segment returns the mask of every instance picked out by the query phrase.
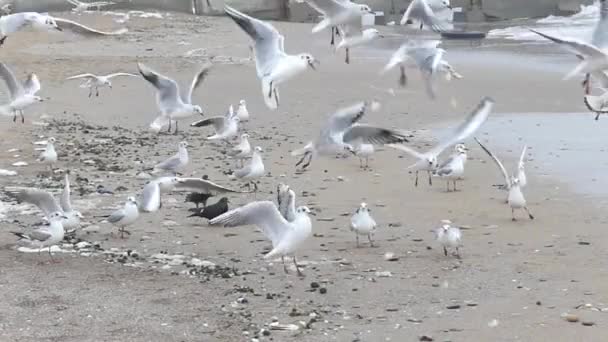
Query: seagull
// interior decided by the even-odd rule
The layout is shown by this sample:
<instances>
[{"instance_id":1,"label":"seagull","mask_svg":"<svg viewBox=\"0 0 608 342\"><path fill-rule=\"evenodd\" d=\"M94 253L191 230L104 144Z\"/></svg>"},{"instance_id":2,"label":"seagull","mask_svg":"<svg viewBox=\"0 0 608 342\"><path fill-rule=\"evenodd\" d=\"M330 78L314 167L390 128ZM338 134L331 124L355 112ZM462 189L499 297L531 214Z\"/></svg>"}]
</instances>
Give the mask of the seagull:
<instances>
[{"instance_id":1,"label":"seagull","mask_svg":"<svg viewBox=\"0 0 608 342\"><path fill-rule=\"evenodd\" d=\"M446 80L450 81L452 78L459 79L463 78L444 58L445 50L437 47L442 41L436 40L432 41L416 42L415 43L409 42L402 45L392 56L381 72L382 75L399 64L400 70L400 76L399 83L402 87L406 85L407 81L407 77L405 71L406 67L411 61L419 69L426 86L427 93L432 100L436 98L435 82L436 76L440 73L444 73Z\"/></svg>"},{"instance_id":2,"label":"seagull","mask_svg":"<svg viewBox=\"0 0 608 342\"><path fill-rule=\"evenodd\" d=\"M55 138L51 137L47 141L46 147L45 148L37 160L45 164L49 165L50 169L52 175L54 171L53 168L53 164L57 162L58 158L58 156L54 147L54 143L56 142Z\"/></svg>"},{"instance_id":3,"label":"seagull","mask_svg":"<svg viewBox=\"0 0 608 342\"><path fill-rule=\"evenodd\" d=\"M257 76L261 80L262 86L262 91L266 105L271 109L276 110L279 105L279 96L278 85L290 79L304 71L309 67L315 71L318 61L311 55L307 53L303 53L298 55L290 55L285 53L283 43L285 38L270 24L246 15L228 6L225 6L225 12L231 18L254 40L254 52L256 63Z\"/></svg>"},{"instance_id":4,"label":"seagull","mask_svg":"<svg viewBox=\"0 0 608 342\"><path fill-rule=\"evenodd\" d=\"M237 115L240 121L241 122L245 122L249 121L250 115L246 106L246 101L244 100L240 100L239 105L237 109Z\"/></svg>"},{"instance_id":5,"label":"seagull","mask_svg":"<svg viewBox=\"0 0 608 342\"><path fill-rule=\"evenodd\" d=\"M261 177L264 175L265 169L261 154L263 150L260 146L256 146L252 154L250 161L241 168L234 171L233 176L240 179L249 179L250 181L246 186L250 188L252 184L254 188L253 192L257 192L258 187L256 183L253 179Z\"/></svg>"},{"instance_id":6,"label":"seagull","mask_svg":"<svg viewBox=\"0 0 608 342\"><path fill-rule=\"evenodd\" d=\"M499 168L505 180L506 186L509 192L507 202L511 208L512 212L512 220L516 222L515 213L515 209L521 209L525 210L529 218L533 221L534 217L529 210L524 196L521 190L522 186L521 181L517 176L510 177L505 168L499 159L476 138L475 139L476 141L482 148L492 159ZM524 149L525 152L525 146Z\"/></svg>"},{"instance_id":7,"label":"seagull","mask_svg":"<svg viewBox=\"0 0 608 342\"><path fill-rule=\"evenodd\" d=\"M460 258L459 249L461 245L461 240L462 236L460 228L451 225L451 221L447 220L442 220L442 226L435 230L436 235L436 239L442 246L444 251L444 255L448 257L448 252L447 248L455 248L455 254L457 258Z\"/></svg>"},{"instance_id":8,"label":"seagull","mask_svg":"<svg viewBox=\"0 0 608 342\"><path fill-rule=\"evenodd\" d=\"M467 152L468 150L464 144L456 144L455 147L455 152L443 163L435 170L433 174L440 177L447 179L447 192L450 192L449 184L451 180L453 183L453 191L457 191L456 186L456 181L461 180L464 173L464 169L467 159Z\"/></svg>"},{"instance_id":9,"label":"seagull","mask_svg":"<svg viewBox=\"0 0 608 342\"><path fill-rule=\"evenodd\" d=\"M441 140L438 144L428 151L423 153L418 152L407 146L400 144L390 144L387 146L406 152L417 159L417 162L407 168L415 170L415 181L414 185L418 187L418 175L419 171L425 171L428 173L429 185L432 185L431 173L438 167L438 159L440 154L446 149L471 136L485 122L493 107L494 102L491 98L485 97L470 115L466 118L464 122L459 126L448 136Z\"/></svg>"},{"instance_id":10,"label":"seagull","mask_svg":"<svg viewBox=\"0 0 608 342\"><path fill-rule=\"evenodd\" d=\"M106 1L88 2L83 2L76 0L65 0L69 3L75 6L72 10L75 12L82 12L87 11L91 8L97 8L97 10L101 10L101 7L109 6L117 3L113 2Z\"/></svg>"},{"instance_id":11,"label":"seagull","mask_svg":"<svg viewBox=\"0 0 608 342\"><path fill-rule=\"evenodd\" d=\"M232 138L238 134L238 126L240 119L234 111L232 104L227 113L223 116L216 116L194 122L190 125L193 127L203 127L212 125L215 131L215 134L206 138L208 140L228 140Z\"/></svg>"},{"instance_id":12,"label":"seagull","mask_svg":"<svg viewBox=\"0 0 608 342\"><path fill-rule=\"evenodd\" d=\"M354 154L359 158L360 164L360 168L368 168L369 166L369 158L375 151L374 145L365 143L359 143L354 146ZM365 167L363 164L363 159L365 159Z\"/></svg>"},{"instance_id":13,"label":"seagull","mask_svg":"<svg viewBox=\"0 0 608 342\"><path fill-rule=\"evenodd\" d=\"M189 161L187 146L188 146L188 142L183 141L178 144L178 152L174 155L162 162L154 166L154 172L162 172L162 171L175 173L173 175L177 175L178 171L186 167Z\"/></svg>"},{"instance_id":14,"label":"seagull","mask_svg":"<svg viewBox=\"0 0 608 342\"><path fill-rule=\"evenodd\" d=\"M289 186L281 182L277 187L277 206L280 213L283 218L289 222L293 222L295 218L296 211L295 204L295 191L291 190Z\"/></svg>"},{"instance_id":15,"label":"seagull","mask_svg":"<svg viewBox=\"0 0 608 342\"><path fill-rule=\"evenodd\" d=\"M560 45L569 51L575 54L580 61L578 65L569 73L565 76L566 80L581 72L587 73L583 82L586 95L590 93L591 85L591 78L603 79L606 75L602 72L608 68L608 0L599 0L600 11L600 15L591 37L591 41L587 42L572 38L552 36L533 29L529 30Z\"/></svg>"},{"instance_id":16,"label":"seagull","mask_svg":"<svg viewBox=\"0 0 608 342\"><path fill-rule=\"evenodd\" d=\"M217 217L209 222L212 225L221 225L225 227L233 227L247 225L255 225L261 229L263 234L272 242L273 249L264 256L265 260L280 254L283 264L285 273L289 273L284 260L285 256L293 255L293 261L298 275L303 276L298 266L295 253L307 239L311 236L312 228L312 223L309 215L311 212L309 208L305 206L301 206L296 209L295 217L292 222L287 221L281 214L275 204L270 201L260 201L250 203L242 207L230 211Z\"/></svg>"},{"instance_id":17,"label":"seagull","mask_svg":"<svg viewBox=\"0 0 608 342\"><path fill-rule=\"evenodd\" d=\"M0 17L0 45L3 45L6 39L9 35L29 26L30 26L38 30L46 31L53 30L63 31L56 22L54 18L47 14L48 13L43 14L35 12L22 12L11 14Z\"/></svg>"},{"instance_id":18,"label":"seagull","mask_svg":"<svg viewBox=\"0 0 608 342\"><path fill-rule=\"evenodd\" d=\"M36 74L31 73L23 84L18 81L9 67L4 63L0 63L0 75L7 85L10 95L10 103L0 106L0 112L14 115L13 116L13 122L15 122L17 117L18 112L21 116L21 120L24 124L24 117L23 112L25 108L37 102L43 102L42 97L35 95L41 88L39 80Z\"/></svg>"},{"instance_id":19,"label":"seagull","mask_svg":"<svg viewBox=\"0 0 608 342\"><path fill-rule=\"evenodd\" d=\"M250 155L252 150L248 139L249 135L245 133L240 136L240 140L238 144L228 151L227 154L231 157L241 162L241 165L243 165L243 160L248 158Z\"/></svg>"},{"instance_id":20,"label":"seagull","mask_svg":"<svg viewBox=\"0 0 608 342\"><path fill-rule=\"evenodd\" d=\"M352 23L347 25L341 26L341 35L342 39L336 47L336 51L342 48L346 49L345 61L346 65L350 63L350 53L349 55L350 48L354 47L368 44L373 41L380 38L384 37L378 30L374 28L362 29L362 24L361 20Z\"/></svg>"},{"instance_id":21,"label":"seagull","mask_svg":"<svg viewBox=\"0 0 608 342\"><path fill-rule=\"evenodd\" d=\"M587 108L591 111L596 113L595 121L599 120L600 115L603 114L608 113L608 91L604 91L604 93L598 96L592 95L584 95L584 102Z\"/></svg>"},{"instance_id":22,"label":"seagull","mask_svg":"<svg viewBox=\"0 0 608 342\"><path fill-rule=\"evenodd\" d=\"M138 63L138 68L141 75L157 89L157 104L160 111L160 115L150 126L153 130L158 131L168 122L170 133L171 127L171 121L175 119L175 135L178 131L178 120L185 119L195 115L203 115L203 109L198 105L192 105L192 97L194 90L196 90L208 75L210 70L208 66L202 68L194 77L187 95L184 97L180 95L180 90L178 85L175 81L164 76L158 73L141 63Z\"/></svg>"},{"instance_id":23,"label":"seagull","mask_svg":"<svg viewBox=\"0 0 608 342\"><path fill-rule=\"evenodd\" d=\"M364 115L368 108L373 108L379 105L376 101L366 101L338 110L337 112L330 115L316 140L308 143L305 147L291 152L292 156L303 156L296 164L296 167L303 163L307 157L308 161L302 165L303 169L307 168L315 155L335 155L346 150L354 154L354 145L361 143L365 143L379 145L406 142L408 141L405 133L396 130L392 130L358 123Z\"/></svg>"},{"instance_id":24,"label":"seagull","mask_svg":"<svg viewBox=\"0 0 608 342\"><path fill-rule=\"evenodd\" d=\"M323 20L314 26L312 30L313 34L319 32L329 27L333 28L341 25L353 23L357 21L361 22L362 16L366 14L373 14L370 7L365 4L360 4L354 3L348 0L295 0L300 3L305 2L319 13L323 15Z\"/></svg>"},{"instance_id":25,"label":"seagull","mask_svg":"<svg viewBox=\"0 0 608 342\"><path fill-rule=\"evenodd\" d=\"M64 189L58 202L53 195L46 191L37 189L26 189L21 191L15 195L16 199L20 202L26 202L37 206L49 221L51 220L51 215L56 212L61 214L62 221L61 219L62 226L66 229L74 229L79 226L82 215L79 211L73 209L70 202L70 194L69 181L66 174Z\"/></svg>"},{"instance_id":26,"label":"seagull","mask_svg":"<svg viewBox=\"0 0 608 342\"><path fill-rule=\"evenodd\" d=\"M107 219L108 222L118 227L121 235L121 239L124 238L125 233L129 235L132 234L124 228L134 223L138 219L139 215L139 210L137 202L134 197L129 197L123 208L117 210L110 215Z\"/></svg>"},{"instance_id":27,"label":"seagull","mask_svg":"<svg viewBox=\"0 0 608 342\"><path fill-rule=\"evenodd\" d=\"M403 25L414 20L419 21L421 30L425 26L430 27L434 31L440 33L448 29L445 23L438 18L433 11L427 0L413 0L409 5L401 19L400 24ZM446 7L451 8L449 5L449 2L443 2L446 3Z\"/></svg>"},{"instance_id":28,"label":"seagull","mask_svg":"<svg viewBox=\"0 0 608 342\"><path fill-rule=\"evenodd\" d=\"M55 17L50 18L55 22L60 32L61 31L68 31L80 35L90 37L117 36L122 35L128 32L128 28L122 28L112 31L103 31L92 28L71 20Z\"/></svg>"},{"instance_id":29,"label":"seagull","mask_svg":"<svg viewBox=\"0 0 608 342\"><path fill-rule=\"evenodd\" d=\"M350 230L354 232L356 236L356 244L359 248L359 235L367 235L371 247L374 247L372 236L376 230L377 226L375 220L371 217L370 213L371 209L367 208L367 204L363 202L360 206L351 217L351 221Z\"/></svg>"},{"instance_id":30,"label":"seagull","mask_svg":"<svg viewBox=\"0 0 608 342\"><path fill-rule=\"evenodd\" d=\"M79 86L82 88L89 88L89 93L88 97L91 97L94 90L97 96L99 96L99 88L107 87L112 88L112 84L110 79L114 77L124 76L139 77L135 74L119 72L106 75L97 75L89 73L86 73L73 76L67 78L67 80L79 79L83 78L87 80Z\"/></svg>"},{"instance_id":31,"label":"seagull","mask_svg":"<svg viewBox=\"0 0 608 342\"><path fill-rule=\"evenodd\" d=\"M229 209L228 205L229 201L227 197L222 197L218 202L201 209L188 217L202 217L211 220L227 212Z\"/></svg>"},{"instance_id":32,"label":"seagull","mask_svg":"<svg viewBox=\"0 0 608 342\"><path fill-rule=\"evenodd\" d=\"M65 233L62 222L65 218L61 212L54 212L49 215L49 226L40 228L32 231L28 234L17 232L10 232L19 237L18 244L26 245L34 248L38 248L39 255L43 247L48 247L49 255L52 259L51 247L62 242Z\"/></svg>"}]
</instances>

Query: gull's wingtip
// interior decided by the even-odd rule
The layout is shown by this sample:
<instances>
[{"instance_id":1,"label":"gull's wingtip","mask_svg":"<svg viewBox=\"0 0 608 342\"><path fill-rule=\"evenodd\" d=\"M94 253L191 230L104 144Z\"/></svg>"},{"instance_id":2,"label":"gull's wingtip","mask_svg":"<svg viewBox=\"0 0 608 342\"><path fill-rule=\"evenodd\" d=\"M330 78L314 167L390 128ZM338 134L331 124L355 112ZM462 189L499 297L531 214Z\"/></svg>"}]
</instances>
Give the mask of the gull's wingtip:
<instances>
[{"instance_id":1,"label":"gull's wingtip","mask_svg":"<svg viewBox=\"0 0 608 342\"><path fill-rule=\"evenodd\" d=\"M495 101L492 97L486 96L482 98L482 103L485 104L494 104L495 102Z\"/></svg>"}]
</instances>

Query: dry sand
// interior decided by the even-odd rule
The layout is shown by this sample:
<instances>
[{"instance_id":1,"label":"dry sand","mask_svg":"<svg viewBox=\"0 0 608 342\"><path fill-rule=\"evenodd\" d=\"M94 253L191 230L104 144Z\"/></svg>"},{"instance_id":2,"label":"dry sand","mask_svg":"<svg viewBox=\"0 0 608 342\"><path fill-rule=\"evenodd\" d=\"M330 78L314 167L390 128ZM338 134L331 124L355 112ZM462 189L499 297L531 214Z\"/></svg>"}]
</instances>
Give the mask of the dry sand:
<instances>
[{"instance_id":1,"label":"dry sand","mask_svg":"<svg viewBox=\"0 0 608 342\"><path fill-rule=\"evenodd\" d=\"M437 179L434 187L413 187L413 176L404 169L413 161L389 150L374 154L370 170L360 170L357 160L315 159L308 172L295 174L294 159L287 153L314 137L324 116L341 106L374 96L383 102L382 111L368 115L366 122L412 130L412 145L425 148L431 133L423 128L442 126L467 114L485 94L496 99L496 113L584 111L577 82L561 82L562 73L542 67L544 55L554 58L553 51L522 54L524 48L489 40L481 46L447 45L453 63L466 79L441 86L439 100L431 102L413 73L410 86L392 96L385 90L396 87L397 75L377 76L389 52L353 50L351 66L328 48L328 35L310 36L310 24L276 23L286 37L287 51L310 51L322 62L319 72L309 72L281 87L282 106L276 113L265 109L252 62L248 60L248 38L228 19L171 15L172 20L132 19L129 34L118 39L88 40L59 34L23 33L10 37L2 48L2 61L11 64L20 76L34 70L40 77L46 102L26 110L26 125L12 123L10 118L1 119L0 166L6 168L19 159L31 163L15 177L0 178L2 186L60 187L61 174L50 180L36 162L33 142L44 136L56 137L61 169L71 169L75 206L83 211L89 224L101 226L99 232L77 234L87 242L99 241L102 249L137 250L139 259L57 253L60 263L39 265L49 257L14 251L14 236L9 233L40 221L38 216L7 212L0 236L0 335L4 341L244 341L257 337L262 341L415 341L425 334L437 341L603 341L607 336L608 279L604 242L607 237L603 208L597 202L568 190L569 184L542 175L534 145L530 146L529 185L525 191L536 220L512 222L502 193L490 187L499 180L496 168L472 142L466 177L458 193L445 193L445 184ZM209 115L223 113L228 104L247 99L253 120L245 125L255 145L262 145L269 174L261 180L257 199L273 199L277 182L285 182L298 192L298 203L310 206L318 213L313 226L314 233L299 254L306 278L284 274L279 262L269 263L261 258L269 243L252 227L210 228L200 219L190 219L181 194L166 195L161 212L144 215L133 228L130 238L122 240L110 235L115 228L97 222L141 189L144 181L134 178L136 173L173 153L179 140L188 139L192 160L186 175L205 175L222 184L239 187L224 174L234 164L222 155L223 148L205 142L206 130L186 127L179 136L153 135L145 129L156 113L153 88L140 79L116 79L113 90L102 89L100 98L86 98L87 91L63 78L81 72L135 71L136 59L186 84L192 72L212 56L215 68L195 97ZM349 216L362 200L368 202L380 227L376 235L378 248L355 248L355 238L348 229ZM465 227L462 260L444 257L431 232L445 218ZM178 274L187 267L148 262L158 252L191 256L228 268L200 275ZM511 166L523 141L513 141L511 146L494 147ZM297 331L270 331L269 337L260 332L274 321L301 326ZM77 19L103 28L112 26L111 18L86 14ZM567 311L596 324L590 327L567 322L560 316ZM111 188L126 187L111 197L90 192L99 183ZM31 124L45 113L64 123L42 127ZM185 58L185 52L204 47L203 57ZM252 196L231 196L236 206L253 200ZM384 252L394 252L400 260L391 262L383 259ZM310 291L313 282L319 283L328 292ZM561 132L548 132L539 127L538 134L552 134L558 142ZM99 138L112 138L114 145L98 144ZM379 277L376 272L390 271L392 277ZM93 166L82 161L99 159ZM397 46L397 39L382 44ZM17 146L21 152L7 153Z\"/></svg>"}]
</instances>

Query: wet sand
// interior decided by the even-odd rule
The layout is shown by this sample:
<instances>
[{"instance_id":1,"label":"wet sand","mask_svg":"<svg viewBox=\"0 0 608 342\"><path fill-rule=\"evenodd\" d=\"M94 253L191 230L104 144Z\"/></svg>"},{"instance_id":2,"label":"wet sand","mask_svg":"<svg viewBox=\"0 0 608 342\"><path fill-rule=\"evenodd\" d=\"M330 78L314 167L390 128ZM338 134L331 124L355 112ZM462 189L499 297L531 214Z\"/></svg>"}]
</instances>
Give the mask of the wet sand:
<instances>
[{"instance_id":1,"label":"wet sand","mask_svg":"<svg viewBox=\"0 0 608 342\"><path fill-rule=\"evenodd\" d=\"M35 70L41 79L45 102L26 111L26 125L14 124L6 117L0 127L0 169L22 159L31 164L14 177L0 178L2 186L30 185L59 188L63 177L47 178L31 143L52 134L59 142L60 168L72 170L74 204L100 232L77 233L84 241L99 241L102 249L135 250L142 256L125 264L108 257L58 254L61 263L38 265L49 256L15 252L11 230L21 230L41 218L9 211L0 239L1 332L10 341L247 341L259 335L260 341L414 341L424 334L437 341L471 341L602 340L608 322L601 310L608 307L605 247L601 243L607 237L603 202L577 194L568 179L545 176L557 165L545 164L560 144L565 124L531 127L530 118L515 126L499 121L513 113L584 112L579 81L561 82L562 72L553 68L531 71L517 48L503 48L498 40L489 40L480 46L448 48L448 58L465 79L441 85L438 101L429 101L415 72L407 89L397 89L397 74L377 75L389 53L353 50L351 66L328 48L329 35L310 36L310 24L277 23L289 52L309 51L321 60L321 69L281 86L281 110L272 113L264 107L253 63L248 60L248 39L232 22L224 18L196 18L172 14L173 21L135 19L129 22L130 34L117 39L89 40L69 36L23 33L9 38L3 48L3 61L12 65L20 76ZM156 115L153 88L138 78L117 79L112 90L102 89L100 98L86 98L87 91L63 78L82 72L135 71L137 59L187 85L192 72L213 56L214 70L194 97L208 115L223 113L228 105L246 98L252 118L245 126L254 144L262 146L269 175L261 179L258 199L274 199L277 182L285 182L298 192L297 204L306 204L317 213L312 236L299 254L306 278L283 274L280 262L261 259L269 244L253 227L209 228L203 220L189 218L182 194L167 195L161 212L144 215L132 228L130 239L118 239L112 226L98 223L99 217L122 205L127 197L139 192L144 182L135 178L135 174L174 153L179 140L189 141L191 160L185 175L207 175L217 183L239 187L223 173L234 166L219 147L206 142L207 130L186 128L177 136L151 134L145 129ZM413 177L405 169L413 160L388 149L373 155L370 170L360 170L357 159L316 158L307 172L297 175L290 152L315 136L324 117L341 106L374 96L384 107L363 121L412 131L412 146L426 148L433 133L469 112L485 94L496 99L496 116L479 133L512 166L523 137L530 137L529 186L524 190L536 220L511 222L509 208L503 203L505 194L491 187L500 179L496 168L473 142L461 191L446 194L444 183L437 179L434 186L413 187ZM376 248L355 248L355 238L348 229L350 215L362 200L368 202L379 225ZM148 262L158 252L196 257L237 271L230 277L179 274L187 267ZM431 232L445 218L465 227L462 260L444 256ZM271 331L269 337L260 332L275 319L282 324L307 325L295 331ZM113 26L109 18L86 14L77 19L102 28ZM62 122L45 128L31 124L45 113ZM98 183L112 189L126 187L111 197L90 192ZM595 326L566 322L560 315L572 312ZM229 197L237 206L253 200L252 195ZM188 58L183 55L196 48L205 48L203 57ZM605 120L595 122L590 113L585 124L600 129ZM399 261L384 261L384 252L396 252ZM602 151L594 146L590 155L601 159ZM328 292L310 291L314 281ZM111 139L117 146L100 144L97 139ZM543 56L529 56L529 61L542 61ZM391 271L391 277L379 277L382 271ZM582 139L591 133L587 129L578 138ZM82 162L98 158L96 165ZM111 165L115 172L101 171Z\"/></svg>"}]
</instances>

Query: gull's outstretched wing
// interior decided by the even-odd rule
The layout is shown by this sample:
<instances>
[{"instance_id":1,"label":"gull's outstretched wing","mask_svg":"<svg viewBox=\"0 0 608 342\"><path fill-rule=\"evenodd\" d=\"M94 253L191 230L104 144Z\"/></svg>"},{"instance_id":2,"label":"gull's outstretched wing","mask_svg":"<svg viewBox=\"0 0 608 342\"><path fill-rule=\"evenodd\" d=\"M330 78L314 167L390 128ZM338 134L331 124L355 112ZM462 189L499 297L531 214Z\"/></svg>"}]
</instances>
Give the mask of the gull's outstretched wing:
<instances>
[{"instance_id":1,"label":"gull's outstretched wing","mask_svg":"<svg viewBox=\"0 0 608 342\"><path fill-rule=\"evenodd\" d=\"M159 210L161 205L161 193L159 183L154 181L151 181L145 185L141 194L139 204L139 209L145 212L154 212Z\"/></svg>"},{"instance_id":2,"label":"gull's outstretched wing","mask_svg":"<svg viewBox=\"0 0 608 342\"><path fill-rule=\"evenodd\" d=\"M181 191L189 191L209 194L224 193L228 192L231 193L247 193L242 191L231 189L201 178L178 178L177 185L176 183L175 189Z\"/></svg>"},{"instance_id":3,"label":"gull's outstretched wing","mask_svg":"<svg viewBox=\"0 0 608 342\"><path fill-rule=\"evenodd\" d=\"M219 131L224 127L226 119L226 117L222 116L213 116L215 117L210 117L202 120L196 121L191 124L192 127L203 127L212 125L214 127L215 131Z\"/></svg>"},{"instance_id":4,"label":"gull's outstretched wing","mask_svg":"<svg viewBox=\"0 0 608 342\"><path fill-rule=\"evenodd\" d=\"M492 159L498 167L500 170L505 180L505 183L509 188L511 184L511 181L507 172L504 166L498 158L488 149L476 138L474 138L475 140L480 146Z\"/></svg>"},{"instance_id":5,"label":"gull's outstretched wing","mask_svg":"<svg viewBox=\"0 0 608 342\"><path fill-rule=\"evenodd\" d=\"M281 214L287 221L292 222L295 218L295 192L288 186L282 183L280 183L277 188L277 201L278 209Z\"/></svg>"},{"instance_id":6,"label":"gull's outstretched wing","mask_svg":"<svg viewBox=\"0 0 608 342\"><path fill-rule=\"evenodd\" d=\"M425 159L426 155L422 153L418 152L411 148L405 145L401 144L387 144L388 147L394 148L407 153L408 154L418 159Z\"/></svg>"},{"instance_id":7,"label":"gull's outstretched wing","mask_svg":"<svg viewBox=\"0 0 608 342\"><path fill-rule=\"evenodd\" d=\"M0 63L0 76L6 83L10 93L11 99L14 99L21 95L24 91L22 86L15 76L11 69L4 63Z\"/></svg>"},{"instance_id":8,"label":"gull's outstretched wing","mask_svg":"<svg viewBox=\"0 0 608 342\"><path fill-rule=\"evenodd\" d=\"M255 42L254 46L257 72L260 78L271 71L277 60L284 55L282 44L283 37L272 25L244 14L229 6L224 7L226 14L238 24Z\"/></svg>"},{"instance_id":9,"label":"gull's outstretched wing","mask_svg":"<svg viewBox=\"0 0 608 342\"><path fill-rule=\"evenodd\" d=\"M93 74L89 73L82 73L84 74L80 74L76 75L66 78L66 80L70 80L82 78L96 78L97 76Z\"/></svg>"},{"instance_id":10,"label":"gull's outstretched wing","mask_svg":"<svg viewBox=\"0 0 608 342\"><path fill-rule=\"evenodd\" d=\"M161 110L162 111L179 106L182 101L179 94L179 86L175 81L165 76L158 73L145 65L141 63L138 63L138 69L143 78L152 84L157 90L157 94L158 104Z\"/></svg>"},{"instance_id":11,"label":"gull's outstretched wing","mask_svg":"<svg viewBox=\"0 0 608 342\"><path fill-rule=\"evenodd\" d=\"M591 43L598 48L603 49L608 47L608 1L604 0L600 0L599 7L600 17L597 23L593 33Z\"/></svg>"},{"instance_id":12,"label":"gull's outstretched wing","mask_svg":"<svg viewBox=\"0 0 608 342\"><path fill-rule=\"evenodd\" d=\"M205 66L195 75L193 79L187 95L185 99L188 103L192 103L192 96L194 92L202 83L208 75L211 69L211 66Z\"/></svg>"},{"instance_id":13,"label":"gull's outstretched wing","mask_svg":"<svg viewBox=\"0 0 608 342\"><path fill-rule=\"evenodd\" d=\"M280 241L286 232L292 229L288 221L283 218L274 203L270 201L259 201L250 203L242 207L232 210L217 217L208 222L212 225L222 225L225 227L233 227L247 225L255 225L259 227L267 238L270 238L274 247Z\"/></svg>"},{"instance_id":14,"label":"gull's outstretched wing","mask_svg":"<svg viewBox=\"0 0 608 342\"><path fill-rule=\"evenodd\" d=\"M392 144L396 144L406 142L408 141L406 133L395 130L388 129L367 125L358 124L350 128L343 136L343 141L347 143L358 141L359 142L377 145Z\"/></svg>"},{"instance_id":15,"label":"gull's outstretched wing","mask_svg":"<svg viewBox=\"0 0 608 342\"><path fill-rule=\"evenodd\" d=\"M123 28L113 31L102 31L92 28L86 26L71 20L61 18L53 17L58 27L62 30L67 30L73 32L77 34L91 36L108 36L121 35L129 31L127 28Z\"/></svg>"},{"instance_id":16,"label":"gull's outstretched wing","mask_svg":"<svg viewBox=\"0 0 608 342\"><path fill-rule=\"evenodd\" d=\"M327 123L326 130L331 134L342 132L347 130L356 123L361 120L366 111L369 106L369 102L360 102L348 107L342 108L330 116Z\"/></svg>"},{"instance_id":17,"label":"gull's outstretched wing","mask_svg":"<svg viewBox=\"0 0 608 342\"><path fill-rule=\"evenodd\" d=\"M70 186L69 177L67 173L65 176L65 181L64 188L61 194L60 201L60 205L62 208L64 212L68 212L72 211L71 201L70 196Z\"/></svg>"},{"instance_id":18,"label":"gull's outstretched wing","mask_svg":"<svg viewBox=\"0 0 608 342\"><path fill-rule=\"evenodd\" d=\"M51 213L58 212L64 213L61 207L54 197L49 193L45 191L36 189L27 189L20 192L15 197L20 201L36 205L48 218Z\"/></svg>"},{"instance_id":19,"label":"gull's outstretched wing","mask_svg":"<svg viewBox=\"0 0 608 342\"><path fill-rule=\"evenodd\" d=\"M421 21L424 26L428 26L434 31L439 33L446 30L447 28L446 24L437 17L431 8L425 0L413 0L408 7L401 20L401 25L405 25L408 20L413 19Z\"/></svg>"},{"instance_id":20,"label":"gull's outstretched wing","mask_svg":"<svg viewBox=\"0 0 608 342\"><path fill-rule=\"evenodd\" d=\"M105 76L108 78L110 78L122 76L138 77L138 75L133 74L129 73L120 72L116 73L113 73Z\"/></svg>"},{"instance_id":21,"label":"gull's outstretched wing","mask_svg":"<svg viewBox=\"0 0 608 342\"><path fill-rule=\"evenodd\" d=\"M467 138L476 132L479 128L486 120L492 109L495 101L488 97L484 97L479 104L460 126L459 126L448 136L442 140L441 140L439 144L431 149L428 153L437 156L443 152L447 148Z\"/></svg>"},{"instance_id":22,"label":"gull's outstretched wing","mask_svg":"<svg viewBox=\"0 0 608 342\"><path fill-rule=\"evenodd\" d=\"M530 31L535 33L560 45L573 53L577 55L581 55L587 57L600 57L605 56L604 52L597 47L588 43L576 39L568 38L562 38L553 36L537 31L533 29L529 29Z\"/></svg>"},{"instance_id":23,"label":"gull's outstretched wing","mask_svg":"<svg viewBox=\"0 0 608 342\"><path fill-rule=\"evenodd\" d=\"M524 167L525 163L527 149L527 145L524 145L524 146L522 149L518 163L518 169L520 169Z\"/></svg>"}]
</instances>

